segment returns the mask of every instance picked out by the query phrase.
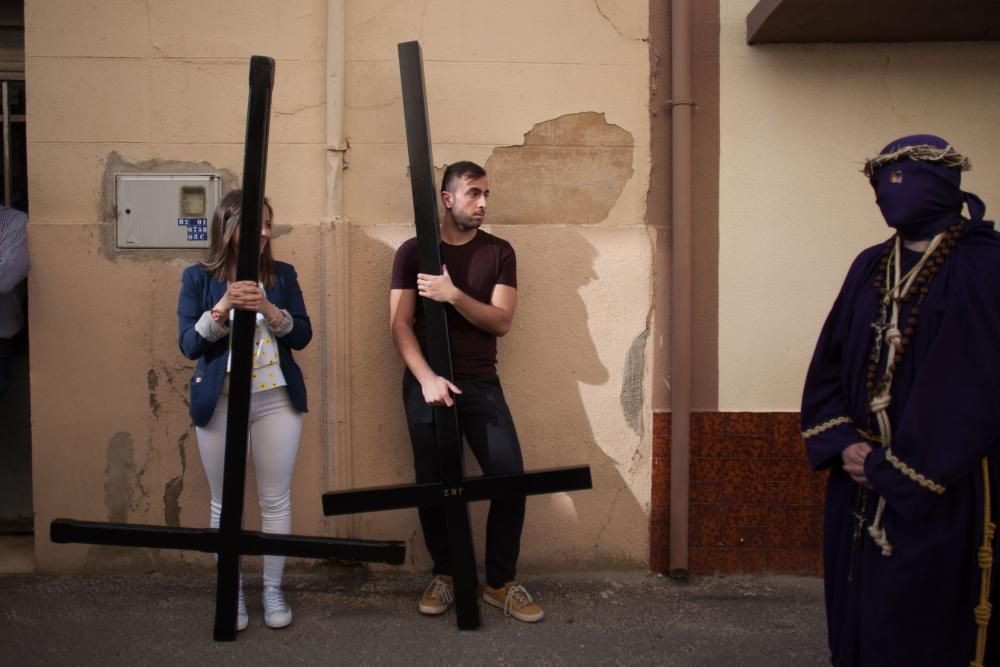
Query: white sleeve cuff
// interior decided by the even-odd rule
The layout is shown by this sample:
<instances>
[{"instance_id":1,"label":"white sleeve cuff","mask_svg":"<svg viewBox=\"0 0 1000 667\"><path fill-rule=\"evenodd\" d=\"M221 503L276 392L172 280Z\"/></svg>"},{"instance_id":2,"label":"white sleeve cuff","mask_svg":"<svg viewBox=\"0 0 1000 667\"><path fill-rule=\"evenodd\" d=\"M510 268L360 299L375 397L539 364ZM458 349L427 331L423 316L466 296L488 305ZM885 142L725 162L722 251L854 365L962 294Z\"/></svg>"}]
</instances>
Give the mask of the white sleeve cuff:
<instances>
[{"instance_id":1,"label":"white sleeve cuff","mask_svg":"<svg viewBox=\"0 0 1000 667\"><path fill-rule=\"evenodd\" d=\"M228 335L229 333L229 328L215 321L211 316L210 311L205 311L195 325L195 329L197 333L210 342L214 342Z\"/></svg>"},{"instance_id":2,"label":"white sleeve cuff","mask_svg":"<svg viewBox=\"0 0 1000 667\"><path fill-rule=\"evenodd\" d=\"M283 315L282 321L280 325L272 330L275 334L275 335L280 337L286 335L292 331L294 324L294 320L290 313L286 310L280 309Z\"/></svg>"}]
</instances>

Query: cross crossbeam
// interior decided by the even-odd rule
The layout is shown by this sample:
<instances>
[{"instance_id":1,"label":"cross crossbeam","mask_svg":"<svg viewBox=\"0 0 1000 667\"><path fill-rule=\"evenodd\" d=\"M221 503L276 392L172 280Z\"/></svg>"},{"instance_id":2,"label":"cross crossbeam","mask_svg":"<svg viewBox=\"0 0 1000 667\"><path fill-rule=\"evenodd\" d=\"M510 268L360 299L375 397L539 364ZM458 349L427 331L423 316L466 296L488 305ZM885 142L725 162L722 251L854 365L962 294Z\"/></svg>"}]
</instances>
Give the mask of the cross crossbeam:
<instances>
[{"instance_id":1,"label":"cross crossbeam","mask_svg":"<svg viewBox=\"0 0 1000 667\"><path fill-rule=\"evenodd\" d=\"M464 503L485 500L511 498L593 488L589 466L578 466L535 470L519 474L467 477L458 481L457 485L447 485L441 482L379 486L324 494L323 501L324 513L328 516L409 508L413 507L442 506L452 502Z\"/></svg>"},{"instance_id":2,"label":"cross crossbeam","mask_svg":"<svg viewBox=\"0 0 1000 667\"><path fill-rule=\"evenodd\" d=\"M53 542L185 550L209 553L218 553L223 550L222 539L217 529L172 527L164 526L79 521L67 519L54 519L50 527L50 535ZM234 546L240 555L280 555L304 558L334 558L347 561L376 562L398 565L403 563L405 554L402 542L336 539L246 531L239 531Z\"/></svg>"},{"instance_id":3,"label":"cross crossbeam","mask_svg":"<svg viewBox=\"0 0 1000 667\"><path fill-rule=\"evenodd\" d=\"M457 624L460 629L473 629L479 626L476 565L467 507L467 502L592 488L590 467L584 466L533 471L520 474L464 478L462 440L456 407L435 407L434 418L440 465L440 482L329 492L323 495L324 514L331 515L437 505L444 506L455 593ZM420 44L414 41L398 44L412 194L415 218L420 272L438 275L442 273L437 200ZM445 304L422 298L428 343L428 362L436 374L450 380L453 376Z\"/></svg>"},{"instance_id":4,"label":"cross crossbeam","mask_svg":"<svg viewBox=\"0 0 1000 667\"><path fill-rule=\"evenodd\" d=\"M242 522L250 406L252 361L255 313L237 310L232 329L232 356L227 417L221 517L219 530L75 521L61 518L51 521L50 535L53 542L195 550L218 553L215 625L213 636L217 641L233 641L236 635L240 555L282 555L402 564L405 554L405 543L398 541L368 541L270 534L242 530ZM250 63L249 92L239 238L255 240L260 236L260 213L263 207L271 97L274 78L274 60L254 55ZM244 242L238 248L236 279L258 282L258 243Z\"/></svg>"}]
</instances>

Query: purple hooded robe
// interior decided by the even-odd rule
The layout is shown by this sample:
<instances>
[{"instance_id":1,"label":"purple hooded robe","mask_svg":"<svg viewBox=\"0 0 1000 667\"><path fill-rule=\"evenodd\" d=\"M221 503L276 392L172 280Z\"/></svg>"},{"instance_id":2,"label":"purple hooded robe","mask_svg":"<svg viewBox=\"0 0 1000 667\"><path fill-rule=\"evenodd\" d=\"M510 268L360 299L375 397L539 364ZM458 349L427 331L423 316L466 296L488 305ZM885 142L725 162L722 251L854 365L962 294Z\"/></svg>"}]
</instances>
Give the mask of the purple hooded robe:
<instances>
[{"instance_id":1,"label":"purple hooded robe","mask_svg":"<svg viewBox=\"0 0 1000 667\"><path fill-rule=\"evenodd\" d=\"M875 334L872 325L879 317L880 297L873 287L885 244L865 249L853 263L819 337L805 384L801 414L808 461L814 469L829 469L824 528L824 568L829 644L835 667L968 666L975 655L977 627L974 612L980 596L981 569L976 555L983 541L984 495L982 460L988 459L993 523L997 522L1000 450L1000 235L982 218L985 208L979 199L959 190L959 168L905 158L878 168L871 177L884 217L906 239L926 238L961 220L962 202L967 203L973 219L964 221L958 241L931 282L912 338L894 375L889 416L893 431L892 452L903 464L946 489L940 494L924 487L891 463L878 442L858 432L879 433L869 406L866 374ZM865 440L874 448L864 462L865 475L873 489L865 490L844 471L840 454L848 445ZM867 532L880 496L887 502L882 522L894 553L886 557ZM1000 665L1000 607L990 618L985 665ZM894 141L882 153L907 145L947 146L940 138L922 135ZM903 272L916 263L921 253L903 250ZM914 301L903 304L900 321L906 321ZM992 539L995 558L999 536Z\"/></svg>"}]
</instances>

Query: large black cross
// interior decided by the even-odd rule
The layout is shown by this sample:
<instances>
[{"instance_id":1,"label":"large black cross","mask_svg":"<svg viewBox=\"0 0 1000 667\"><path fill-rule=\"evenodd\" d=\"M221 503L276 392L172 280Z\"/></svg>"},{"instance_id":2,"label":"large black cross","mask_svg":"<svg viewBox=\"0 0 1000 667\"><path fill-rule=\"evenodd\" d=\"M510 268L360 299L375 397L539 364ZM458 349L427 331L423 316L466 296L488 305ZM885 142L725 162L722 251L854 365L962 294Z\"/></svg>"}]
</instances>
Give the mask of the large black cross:
<instances>
[{"instance_id":1,"label":"large black cross","mask_svg":"<svg viewBox=\"0 0 1000 667\"><path fill-rule=\"evenodd\" d=\"M235 640L238 599L239 560L241 555L279 555L402 564L405 556L405 543L398 541L367 541L273 534L242 530L242 522L251 388L252 352L256 317L254 312L237 310L232 330L232 353L226 433L222 504L219 529L206 529L86 522L60 518L52 521L50 531L52 541L58 543L79 543L192 550L218 554L216 610L213 638L220 641ZM248 241L239 244L236 279L258 281L258 245L254 240L260 235L260 213L263 207L271 95L274 77L274 60L254 55L250 63L249 95L240 222L240 238Z\"/></svg>"},{"instance_id":2,"label":"large black cross","mask_svg":"<svg viewBox=\"0 0 1000 667\"><path fill-rule=\"evenodd\" d=\"M467 509L468 502L593 488L589 466L548 469L518 474L464 478L462 440L456 407L433 409L440 465L440 482L387 486L323 494L324 514L329 515L440 505L444 505L453 576L458 628L473 629L479 626L476 565ZM417 232L420 272L441 275L440 236L437 201L420 45L415 41L398 44L413 203ZM450 380L453 376L445 304L423 298L428 344L428 362L436 374Z\"/></svg>"}]
</instances>

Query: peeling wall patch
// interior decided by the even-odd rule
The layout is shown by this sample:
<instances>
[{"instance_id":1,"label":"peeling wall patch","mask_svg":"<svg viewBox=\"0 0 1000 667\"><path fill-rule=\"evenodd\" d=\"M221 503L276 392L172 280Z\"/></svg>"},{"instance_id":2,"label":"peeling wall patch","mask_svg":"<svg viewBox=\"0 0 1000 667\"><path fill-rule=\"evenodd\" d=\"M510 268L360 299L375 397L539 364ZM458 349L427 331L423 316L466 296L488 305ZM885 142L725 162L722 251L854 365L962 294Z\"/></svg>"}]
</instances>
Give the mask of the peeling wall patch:
<instances>
[{"instance_id":1,"label":"peeling wall patch","mask_svg":"<svg viewBox=\"0 0 1000 667\"><path fill-rule=\"evenodd\" d=\"M594 224L605 220L633 173L634 137L620 126L608 123L603 113L581 112L562 116L536 124L524 137L523 146L496 147L484 166L490 174L492 195L490 205L490 222L496 224Z\"/></svg>"},{"instance_id":2,"label":"peeling wall patch","mask_svg":"<svg viewBox=\"0 0 1000 667\"><path fill-rule=\"evenodd\" d=\"M648 329L634 339L626 357L620 397L623 413L628 424L637 435L642 437L643 431L642 409L644 396L643 391L643 379L645 364L645 352Z\"/></svg>"},{"instance_id":3,"label":"peeling wall patch","mask_svg":"<svg viewBox=\"0 0 1000 667\"><path fill-rule=\"evenodd\" d=\"M118 432L113 435L109 442L106 457L105 480L104 490L108 521L114 523L123 523L127 521L130 508L134 500L135 490L132 484L136 470L134 459L134 445L131 435L126 432Z\"/></svg>"},{"instance_id":4,"label":"peeling wall patch","mask_svg":"<svg viewBox=\"0 0 1000 667\"><path fill-rule=\"evenodd\" d=\"M185 432L178 440L178 446L181 469L180 474L168 481L165 486L163 499L165 523L169 526L180 526L180 518L181 510L180 499L184 486L184 478L186 471L186 455L185 444L190 434Z\"/></svg>"}]
</instances>

